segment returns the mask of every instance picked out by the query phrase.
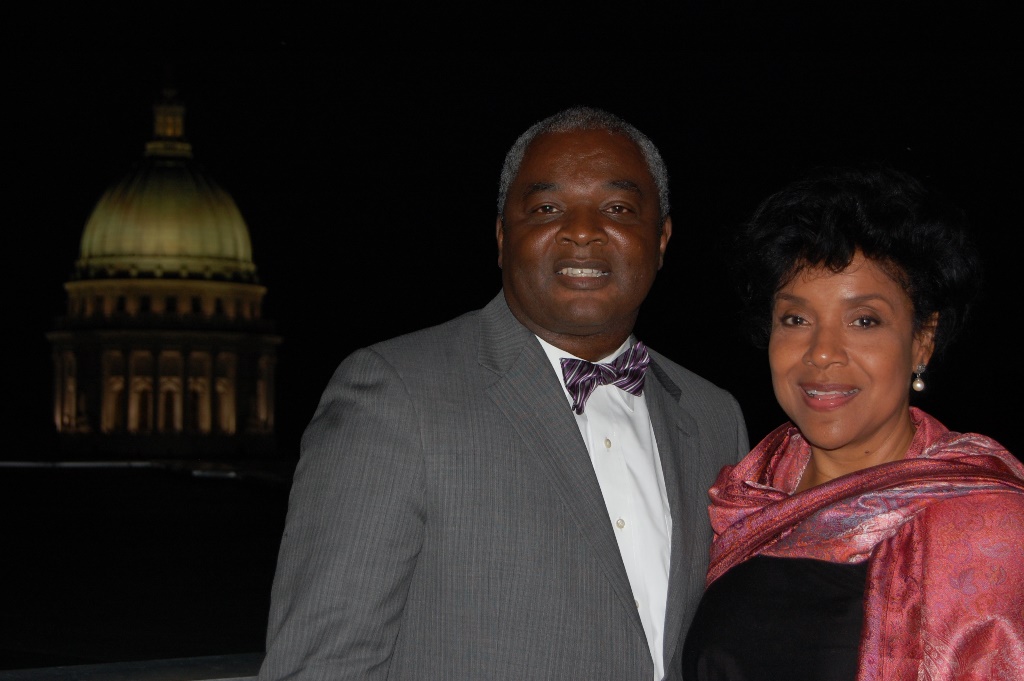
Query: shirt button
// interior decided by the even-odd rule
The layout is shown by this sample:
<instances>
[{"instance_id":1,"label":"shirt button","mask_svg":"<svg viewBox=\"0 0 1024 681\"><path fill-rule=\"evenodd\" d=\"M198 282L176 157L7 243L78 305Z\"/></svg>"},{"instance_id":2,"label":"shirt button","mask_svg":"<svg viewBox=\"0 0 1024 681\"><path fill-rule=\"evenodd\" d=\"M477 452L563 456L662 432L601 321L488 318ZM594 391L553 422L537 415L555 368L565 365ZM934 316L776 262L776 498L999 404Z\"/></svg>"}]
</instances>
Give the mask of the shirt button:
<instances>
[{"instance_id":1,"label":"shirt button","mask_svg":"<svg viewBox=\"0 0 1024 681\"><path fill-rule=\"evenodd\" d=\"M606 438L604 442L605 447L609 449L611 448L612 444L610 439Z\"/></svg>"},{"instance_id":2,"label":"shirt button","mask_svg":"<svg viewBox=\"0 0 1024 681\"><path fill-rule=\"evenodd\" d=\"M620 518L615 522L616 526L620 529L624 528L626 523L625 522L622 518Z\"/></svg>"}]
</instances>

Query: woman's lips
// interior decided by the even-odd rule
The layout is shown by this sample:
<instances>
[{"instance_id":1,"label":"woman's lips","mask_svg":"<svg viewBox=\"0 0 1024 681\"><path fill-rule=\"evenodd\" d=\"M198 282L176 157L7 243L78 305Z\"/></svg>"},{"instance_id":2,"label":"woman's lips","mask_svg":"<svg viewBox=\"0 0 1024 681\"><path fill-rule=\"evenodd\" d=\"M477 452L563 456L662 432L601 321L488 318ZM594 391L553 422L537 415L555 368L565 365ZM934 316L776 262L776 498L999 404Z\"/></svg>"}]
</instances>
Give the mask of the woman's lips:
<instances>
[{"instance_id":1,"label":"woman's lips","mask_svg":"<svg viewBox=\"0 0 1024 681\"><path fill-rule=\"evenodd\" d=\"M848 403L861 391L857 388L848 386L820 385L801 385L801 389L805 397L805 402L813 409L826 411L838 408Z\"/></svg>"}]
</instances>

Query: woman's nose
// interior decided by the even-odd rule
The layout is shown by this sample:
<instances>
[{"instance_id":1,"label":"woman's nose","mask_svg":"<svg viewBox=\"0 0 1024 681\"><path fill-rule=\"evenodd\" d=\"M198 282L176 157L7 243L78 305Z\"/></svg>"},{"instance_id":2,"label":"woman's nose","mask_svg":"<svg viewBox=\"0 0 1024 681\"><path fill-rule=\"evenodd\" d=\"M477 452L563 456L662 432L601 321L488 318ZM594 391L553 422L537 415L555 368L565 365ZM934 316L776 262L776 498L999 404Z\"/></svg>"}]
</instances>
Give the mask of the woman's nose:
<instances>
[{"instance_id":1,"label":"woman's nose","mask_svg":"<svg viewBox=\"0 0 1024 681\"><path fill-rule=\"evenodd\" d=\"M811 335L810 341L804 356L804 362L819 368L823 368L836 363L845 363L847 359L842 333L825 327L817 327Z\"/></svg>"}]
</instances>

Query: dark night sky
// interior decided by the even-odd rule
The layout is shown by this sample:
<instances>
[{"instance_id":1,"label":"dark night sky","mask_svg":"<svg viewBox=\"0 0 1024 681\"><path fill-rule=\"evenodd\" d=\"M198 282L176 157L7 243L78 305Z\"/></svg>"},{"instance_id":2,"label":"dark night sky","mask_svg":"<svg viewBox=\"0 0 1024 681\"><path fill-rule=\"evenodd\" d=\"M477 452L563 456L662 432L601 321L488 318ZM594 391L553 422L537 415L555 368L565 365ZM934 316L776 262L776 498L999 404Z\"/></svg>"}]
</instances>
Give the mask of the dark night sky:
<instances>
[{"instance_id":1,"label":"dark night sky","mask_svg":"<svg viewBox=\"0 0 1024 681\"><path fill-rule=\"evenodd\" d=\"M877 160L913 172L967 210L988 265L986 293L967 335L930 371L922 405L953 429L991 434L1021 457L1022 364L1019 358L1021 224L1024 52L1000 36L1018 25L988 13L922 15L915 3L891 0L875 11L868 3L820 3L798 10L696 2L675 3L674 14L634 21L594 4L585 15L556 16L552 7L510 7L522 16L467 26L381 4L381 19L299 12L265 2L224 18L212 9L151 3L130 10L83 5L77 18L49 3L4 23L4 266L0 268L5 304L2 432L9 434L1 459L31 459L52 433L50 349L44 335L65 306L64 291L85 222L104 189L130 169L152 133L152 103L169 80L187 105L185 128L198 160L235 199L250 229L259 276L269 291L263 309L283 337L278 363L277 418L281 455L296 457L299 439L334 368L352 349L481 307L500 289L493 233L497 176L505 152L523 128L563 107L577 103L604 107L634 122L660 146L670 169L674 230L666 260L636 330L647 343L736 394L755 441L783 419L772 394L766 356L739 337L724 240L764 197L813 165ZM17 616L0 649L0 666L35 649L18 642L65 628L94 661L254 651L259 645L284 502L279 489L248 481L231 488L163 475L9 470L0 477L17 573L4 596ZM424 51L459 31L489 41L474 48ZM569 35L587 40L585 49L570 50ZM402 26L416 28L417 41L402 36ZM651 52L660 43L678 49Z\"/></svg>"},{"instance_id":2,"label":"dark night sky","mask_svg":"<svg viewBox=\"0 0 1024 681\"><path fill-rule=\"evenodd\" d=\"M722 241L765 195L814 164L880 160L912 172L948 193L972 217L989 267L987 296L968 335L930 375L925 406L952 428L993 434L1020 455L1024 442L1012 423L1021 411L1022 368L1016 356L1019 279L1022 115L1019 97L1024 59L1017 51L952 49L951 25L931 25L933 45L897 39L899 23L863 42L845 41L841 25L802 41L811 26L778 19L760 41L744 40L759 27L758 16L730 22L692 9L683 49L648 54L635 49L516 52L466 49L447 53L342 49L270 25L236 43L150 37L144 32L53 48L31 43L15 51L6 90L7 212L4 282L8 320L6 393L19 396L18 409L3 414L6 432L44 433L50 428L50 358L44 334L64 305L63 291L86 219L100 194L138 158L151 133L151 105L165 82L171 79L187 106L186 133L201 164L232 194L250 228L261 281L269 288L264 311L281 333L277 399L282 453L296 455L299 436L336 364L355 347L441 321L487 302L500 287L493 233L496 180L503 154L521 129L563 106L580 103L606 107L639 125L660 147L670 167L675 231L664 268L641 317L638 333L647 343L732 391L742 403L755 439L779 422L764 356L739 339Z\"/></svg>"}]
</instances>

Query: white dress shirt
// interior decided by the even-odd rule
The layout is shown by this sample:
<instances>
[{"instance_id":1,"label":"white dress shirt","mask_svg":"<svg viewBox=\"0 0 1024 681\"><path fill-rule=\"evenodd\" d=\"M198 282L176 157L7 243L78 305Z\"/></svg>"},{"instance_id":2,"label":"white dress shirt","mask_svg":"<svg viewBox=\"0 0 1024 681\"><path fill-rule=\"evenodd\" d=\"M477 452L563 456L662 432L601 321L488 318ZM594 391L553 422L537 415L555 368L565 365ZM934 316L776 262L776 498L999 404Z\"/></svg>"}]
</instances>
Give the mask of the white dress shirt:
<instances>
[{"instance_id":1,"label":"white dress shirt","mask_svg":"<svg viewBox=\"0 0 1024 681\"><path fill-rule=\"evenodd\" d=\"M616 387L603 385L597 387L586 402L584 413L575 417L595 470L633 593L654 663L656 681L660 681L664 675L663 644L670 557L671 517L660 458L644 395L635 396ZM564 357L580 359L538 338L556 372L571 411L572 398L565 387L560 361ZM631 337L615 352L597 363L608 363L632 345L635 339Z\"/></svg>"}]
</instances>

